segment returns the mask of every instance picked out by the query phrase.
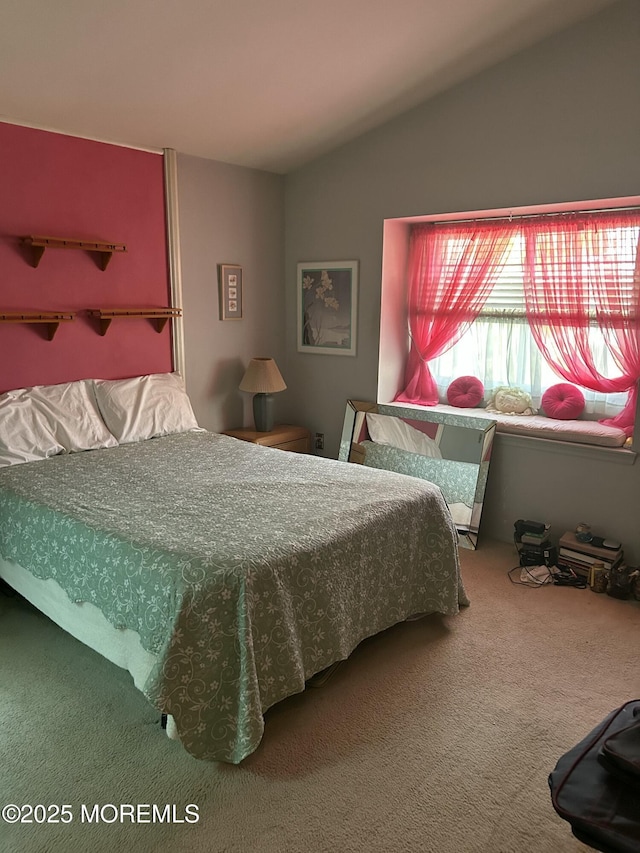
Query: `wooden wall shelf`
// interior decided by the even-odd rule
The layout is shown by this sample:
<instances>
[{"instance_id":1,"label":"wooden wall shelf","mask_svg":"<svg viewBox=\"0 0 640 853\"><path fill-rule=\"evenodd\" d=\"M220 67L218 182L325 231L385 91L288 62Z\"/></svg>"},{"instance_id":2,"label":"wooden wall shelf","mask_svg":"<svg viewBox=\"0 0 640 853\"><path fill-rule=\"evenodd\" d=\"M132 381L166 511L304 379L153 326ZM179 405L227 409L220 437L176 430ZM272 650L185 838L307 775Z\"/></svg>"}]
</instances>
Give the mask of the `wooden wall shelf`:
<instances>
[{"instance_id":1,"label":"wooden wall shelf","mask_svg":"<svg viewBox=\"0 0 640 853\"><path fill-rule=\"evenodd\" d=\"M128 319L145 318L150 320L155 326L157 332L161 333L169 319L182 316L182 310L179 308L127 308L123 309L91 309L87 312L89 316L99 319L100 329L100 335L105 335L113 319Z\"/></svg>"},{"instance_id":2,"label":"wooden wall shelf","mask_svg":"<svg viewBox=\"0 0 640 853\"><path fill-rule=\"evenodd\" d=\"M47 340L52 340L59 326L60 322L69 322L75 320L75 312L22 312L20 313L0 313L0 323L47 324Z\"/></svg>"},{"instance_id":3,"label":"wooden wall shelf","mask_svg":"<svg viewBox=\"0 0 640 853\"><path fill-rule=\"evenodd\" d=\"M126 245L106 242L30 235L20 238L22 244L31 249L31 263L33 267L37 268L46 248L56 248L82 250L97 255L98 263L101 270L105 271L114 252L127 252Z\"/></svg>"}]
</instances>

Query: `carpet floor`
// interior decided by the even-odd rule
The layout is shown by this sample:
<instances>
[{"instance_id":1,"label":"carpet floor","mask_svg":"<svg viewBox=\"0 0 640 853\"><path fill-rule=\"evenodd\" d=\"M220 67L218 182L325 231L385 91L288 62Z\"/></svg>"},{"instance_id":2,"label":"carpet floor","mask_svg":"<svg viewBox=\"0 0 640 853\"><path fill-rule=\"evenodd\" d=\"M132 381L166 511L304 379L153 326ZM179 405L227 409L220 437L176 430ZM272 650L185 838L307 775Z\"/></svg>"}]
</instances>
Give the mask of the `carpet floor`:
<instances>
[{"instance_id":1,"label":"carpet floor","mask_svg":"<svg viewBox=\"0 0 640 853\"><path fill-rule=\"evenodd\" d=\"M197 761L161 733L157 714L133 686L130 676L71 638L20 598L0 593L0 804L69 804L57 823L8 824L0 821L0 853L63 853L118 850L235 853L578 853L589 849L572 837L569 827L551 807L547 777L559 757L593 728L613 708L640 695L638 648L639 604L562 586L532 589L510 583L507 572L517 560L513 546L485 541L476 552L462 551L463 578L472 604L455 617L432 617L403 624L363 643L324 685L289 699L269 711L261 747L238 767ZM133 823L113 807L122 805L175 805L173 823ZM102 807L100 823L86 821L94 805ZM198 823L186 822L188 804L197 806Z\"/></svg>"}]
</instances>

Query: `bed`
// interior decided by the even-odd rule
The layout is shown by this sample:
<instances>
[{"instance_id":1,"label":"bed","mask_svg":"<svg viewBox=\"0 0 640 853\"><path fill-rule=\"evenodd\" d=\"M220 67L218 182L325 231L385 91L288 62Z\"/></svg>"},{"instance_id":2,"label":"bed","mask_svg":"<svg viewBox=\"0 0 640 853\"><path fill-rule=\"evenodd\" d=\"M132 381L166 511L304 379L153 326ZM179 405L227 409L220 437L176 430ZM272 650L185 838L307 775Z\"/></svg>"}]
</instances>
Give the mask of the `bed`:
<instances>
[{"instance_id":1,"label":"bed","mask_svg":"<svg viewBox=\"0 0 640 853\"><path fill-rule=\"evenodd\" d=\"M476 463L440 458L426 457L414 452L364 439L359 445L365 450L365 465L372 467L392 471L422 478L439 485L455 524L460 527L469 528L474 522L475 515L479 510L474 498L479 489L484 494L486 471Z\"/></svg>"},{"instance_id":2,"label":"bed","mask_svg":"<svg viewBox=\"0 0 640 853\"><path fill-rule=\"evenodd\" d=\"M171 405L142 377L127 381L141 394L118 396L121 384L85 381L86 401L95 393L100 422L88 447L70 452L49 398L46 419L41 414L33 423L46 421L54 432L43 457L0 466L0 576L65 628L132 674L134 683L160 712L170 715L174 734L195 758L239 763L258 747L264 730L264 714L273 704L304 689L308 678L347 657L362 640L419 613L454 614L468 602L460 575L455 526L439 488L418 478L264 447L198 428L178 376L171 374ZM38 390L19 393L37 401ZM152 376L159 388L170 379ZM0 425L0 464L4 438Z\"/></svg>"}]
</instances>

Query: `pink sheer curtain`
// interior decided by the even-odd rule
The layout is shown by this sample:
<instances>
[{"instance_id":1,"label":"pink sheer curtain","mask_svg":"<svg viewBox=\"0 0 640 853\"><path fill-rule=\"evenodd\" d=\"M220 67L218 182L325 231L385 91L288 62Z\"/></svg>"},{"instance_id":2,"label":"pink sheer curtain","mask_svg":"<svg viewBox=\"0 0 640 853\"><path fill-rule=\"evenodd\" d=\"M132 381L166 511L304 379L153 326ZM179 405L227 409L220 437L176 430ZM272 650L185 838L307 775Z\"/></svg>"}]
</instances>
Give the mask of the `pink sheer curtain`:
<instances>
[{"instance_id":1,"label":"pink sheer curtain","mask_svg":"<svg viewBox=\"0 0 640 853\"><path fill-rule=\"evenodd\" d=\"M439 403L437 386L427 363L445 352L457 342L477 317L508 257L514 225L504 222L486 222L472 225L466 224L437 225L428 223L414 226L411 232L408 266L409 327L411 344L405 374L405 387L394 399L401 401L430 406Z\"/></svg>"},{"instance_id":2,"label":"pink sheer curtain","mask_svg":"<svg viewBox=\"0 0 640 853\"><path fill-rule=\"evenodd\" d=\"M521 222L525 243L525 297L527 316L534 339L546 359L566 381L603 393L629 392L626 406L618 416L601 421L622 428L629 437L633 431L640 367L640 263L638 259L638 241L640 218L638 211L604 213L534 219ZM611 378L603 375L596 369L590 330L595 321L621 375Z\"/></svg>"}]
</instances>

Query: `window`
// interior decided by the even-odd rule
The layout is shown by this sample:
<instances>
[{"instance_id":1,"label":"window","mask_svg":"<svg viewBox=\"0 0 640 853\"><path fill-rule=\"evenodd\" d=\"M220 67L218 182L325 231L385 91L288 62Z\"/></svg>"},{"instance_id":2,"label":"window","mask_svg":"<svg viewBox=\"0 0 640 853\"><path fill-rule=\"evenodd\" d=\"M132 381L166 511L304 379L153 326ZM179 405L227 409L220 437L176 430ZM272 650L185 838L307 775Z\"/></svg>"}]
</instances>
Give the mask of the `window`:
<instances>
[{"instance_id":1,"label":"window","mask_svg":"<svg viewBox=\"0 0 640 853\"><path fill-rule=\"evenodd\" d=\"M565 381L544 358L531 333L527 319L524 295L523 237L519 233L514 235L510 252L504 267L476 320L458 342L443 354L430 362L430 367L436 381L440 398L445 399L447 386L458 376L468 374L482 378L486 388L490 389L504 385L519 387L531 394L534 405L538 407L545 389L558 382ZM586 402L585 412L588 416L611 417L620 413L626 404L627 394L623 392L605 394L582 387ZM590 331L590 342L596 366L603 375L613 379L620 372L605 344L604 338L594 319Z\"/></svg>"},{"instance_id":2,"label":"window","mask_svg":"<svg viewBox=\"0 0 640 853\"><path fill-rule=\"evenodd\" d=\"M640 376L640 334L638 330L640 307L640 210L602 212L414 225L411 231L408 270L411 353L407 365L405 389L397 399L430 405L445 397L447 387L457 376L471 374L480 377L488 390L501 385L517 386L530 393L536 407L546 387L564 380L580 386L587 400L587 416L620 418L631 435L637 381Z\"/></svg>"}]
</instances>

